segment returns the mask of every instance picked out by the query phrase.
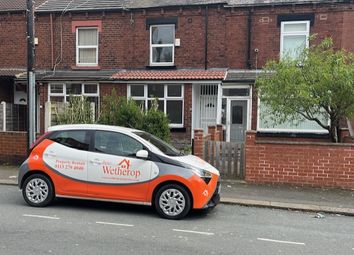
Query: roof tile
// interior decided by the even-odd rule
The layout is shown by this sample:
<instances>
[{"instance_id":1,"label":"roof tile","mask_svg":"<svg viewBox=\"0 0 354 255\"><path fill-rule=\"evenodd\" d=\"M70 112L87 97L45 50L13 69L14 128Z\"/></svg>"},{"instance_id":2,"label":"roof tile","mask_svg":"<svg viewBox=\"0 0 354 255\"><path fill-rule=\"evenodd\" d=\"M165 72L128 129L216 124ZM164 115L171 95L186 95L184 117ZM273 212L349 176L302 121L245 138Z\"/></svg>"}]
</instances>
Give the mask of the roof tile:
<instances>
[{"instance_id":1,"label":"roof tile","mask_svg":"<svg viewBox=\"0 0 354 255\"><path fill-rule=\"evenodd\" d=\"M162 71L148 70L141 70L137 71L122 71L115 74L111 77L112 79L127 80L223 80L226 74L226 70L166 70Z\"/></svg>"},{"instance_id":2,"label":"roof tile","mask_svg":"<svg viewBox=\"0 0 354 255\"><path fill-rule=\"evenodd\" d=\"M10 69L12 68L4 68L0 69L0 77L16 77L21 74L27 72L26 69L14 68Z\"/></svg>"},{"instance_id":3,"label":"roof tile","mask_svg":"<svg viewBox=\"0 0 354 255\"><path fill-rule=\"evenodd\" d=\"M27 1L25 0L0 0L0 12L18 11L22 11L26 10ZM35 2L34 0L35 6L36 8L47 0L36 0Z\"/></svg>"},{"instance_id":4,"label":"roof tile","mask_svg":"<svg viewBox=\"0 0 354 255\"><path fill-rule=\"evenodd\" d=\"M325 3L343 2L345 0L178 0L180 1L172 0L46 0L48 1L41 0L41 5L35 4L39 7L35 11L42 12L58 11L57 12L92 10L103 10L126 9L154 8L159 7L186 6L193 6L213 4L224 4L230 7L258 6L271 5L296 4ZM26 0L0 0L8 4L22 3Z\"/></svg>"}]
</instances>

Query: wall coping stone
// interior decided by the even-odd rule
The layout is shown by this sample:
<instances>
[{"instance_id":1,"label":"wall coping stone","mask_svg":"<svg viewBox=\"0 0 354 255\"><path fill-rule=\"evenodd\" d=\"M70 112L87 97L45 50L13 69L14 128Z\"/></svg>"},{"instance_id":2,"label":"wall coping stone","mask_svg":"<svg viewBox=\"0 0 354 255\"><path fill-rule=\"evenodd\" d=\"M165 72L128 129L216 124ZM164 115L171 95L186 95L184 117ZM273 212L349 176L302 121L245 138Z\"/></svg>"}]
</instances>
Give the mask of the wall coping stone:
<instances>
[{"instance_id":1,"label":"wall coping stone","mask_svg":"<svg viewBox=\"0 0 354 255\"><path fill-rule=\"evenodd\" d=\"M284 141L266 140L257 140L256 139L255 144L269 144L288 145L306 145L321 146L325 146L342 147L354 147L354 143L339 143L321 142L306 142Z\"/></svg>"}]
</instances>

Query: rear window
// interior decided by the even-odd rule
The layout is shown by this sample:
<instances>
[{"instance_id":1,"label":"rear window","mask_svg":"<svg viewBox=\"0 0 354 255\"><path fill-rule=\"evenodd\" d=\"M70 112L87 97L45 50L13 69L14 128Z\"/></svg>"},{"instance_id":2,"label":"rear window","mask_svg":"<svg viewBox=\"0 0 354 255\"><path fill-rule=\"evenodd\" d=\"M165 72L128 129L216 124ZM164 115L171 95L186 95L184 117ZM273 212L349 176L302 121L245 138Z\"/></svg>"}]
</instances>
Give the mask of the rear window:
<instances>
[{"instance_id":1,"label":"rear window","mask_svg":"<svg viewBox=\"0 0 354 255\"><path fill-rule=\"evenodd\" d=\"M66 131L60 131L52 135L51 138L52 141L56 142L68 147L80 150L88 151L89 149L89 136L87 131L79 130L68 130Z\"/></svg>"}]
</instances>

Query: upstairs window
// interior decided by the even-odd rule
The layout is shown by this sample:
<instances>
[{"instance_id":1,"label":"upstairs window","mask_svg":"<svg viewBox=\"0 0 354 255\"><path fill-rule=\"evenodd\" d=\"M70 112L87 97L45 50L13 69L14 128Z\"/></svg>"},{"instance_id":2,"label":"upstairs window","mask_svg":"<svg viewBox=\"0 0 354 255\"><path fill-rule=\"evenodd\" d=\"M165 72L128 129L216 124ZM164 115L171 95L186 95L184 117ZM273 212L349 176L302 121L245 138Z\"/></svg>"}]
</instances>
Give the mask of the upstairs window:
<instances>
[{"instance_id":1,"label":"upstairs window","mask_svg":"<svg viewBox=\"0 0 354 255\"><path fill-rule=\"evenodd\" d=\"M165 66L174 65L174 51L175 29L175 25L151 25L150 28L150 65L155 66Z\"/></svg>"},{"instance_id":2,"label":"upstairs window","mask_svg":"<svg viewBox=\"0 0 354 255\"><path fill-rule=\"evenodd\" d=\"M299 57L303 49L307 48L309 45L309 43L310 21L288 21L286 22L282 22L281 25L280 56L281 58L288 57L295 59Z\"/></svg>"},{"instance_id":3,"label":"upstairs window","mask_svg":"<svg viewBox=\"0 0 354 255\"><path fill-rule=\"evenodd\" d=\"M97 66L98 64L98 28L87 27L83 27L81 28L77 28L76 33L76 65L79 66Z\"/></svg>"}]
</instances>

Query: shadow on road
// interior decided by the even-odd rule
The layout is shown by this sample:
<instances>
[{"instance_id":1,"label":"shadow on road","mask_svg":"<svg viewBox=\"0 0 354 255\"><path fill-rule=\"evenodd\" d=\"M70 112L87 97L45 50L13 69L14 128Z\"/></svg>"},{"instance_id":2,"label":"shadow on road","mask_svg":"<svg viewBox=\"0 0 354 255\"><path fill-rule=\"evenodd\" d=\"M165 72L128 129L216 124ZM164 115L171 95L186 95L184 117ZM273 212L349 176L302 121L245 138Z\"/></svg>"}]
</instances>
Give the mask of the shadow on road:
<instances>
[{"instance_id":1,"label":"shadow on road","mask_svg":"<svg viewBox=\"0 0 354 255\"><path fill-rule=\"evenodd\" d=\"M100 201L95 201L75 199L63 198L56 198L50 206L50 207L54 208L54 207L66 210L82 210L86 212L90 211L91 212L103 213L108 212L106 213L128 214L138 216L142 216L152 218L159 218L158 214L155 211L151 206L137 205L121 203L106 202ZM192 210L187 216L184 220L200 220L205 218L214 213L216 209L212 210Z\"/></svg>"}]
</instances>

